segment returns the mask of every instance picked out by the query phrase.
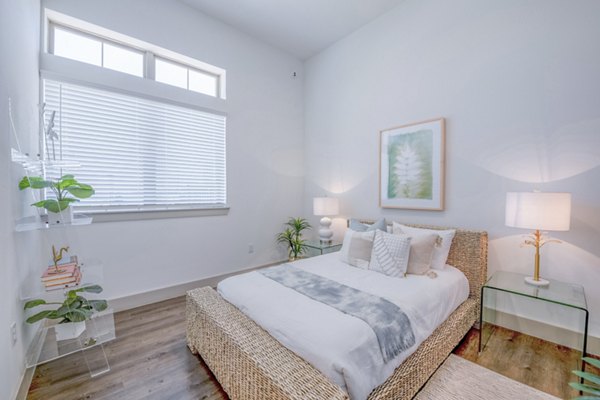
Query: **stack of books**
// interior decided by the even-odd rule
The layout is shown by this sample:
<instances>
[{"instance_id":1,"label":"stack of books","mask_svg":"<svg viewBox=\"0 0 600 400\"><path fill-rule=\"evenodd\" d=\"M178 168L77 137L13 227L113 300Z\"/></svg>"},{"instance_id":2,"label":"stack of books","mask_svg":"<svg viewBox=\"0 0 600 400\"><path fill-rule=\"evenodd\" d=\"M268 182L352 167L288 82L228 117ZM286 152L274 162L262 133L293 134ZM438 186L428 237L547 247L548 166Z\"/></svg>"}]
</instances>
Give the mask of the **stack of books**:
<instances>
[{"instance_id":1,"label":"stack of books","mask_svg":"<svg viewBox=\"0 0 600 400\"><path fill-rule=\"evenodd\" d=\"M50 265L44 272L41 279L47 291L69 288L78 285L81 280L81 273L76 256L72 256L69 261L56 266Z\"/></svg>"}]
</instances>

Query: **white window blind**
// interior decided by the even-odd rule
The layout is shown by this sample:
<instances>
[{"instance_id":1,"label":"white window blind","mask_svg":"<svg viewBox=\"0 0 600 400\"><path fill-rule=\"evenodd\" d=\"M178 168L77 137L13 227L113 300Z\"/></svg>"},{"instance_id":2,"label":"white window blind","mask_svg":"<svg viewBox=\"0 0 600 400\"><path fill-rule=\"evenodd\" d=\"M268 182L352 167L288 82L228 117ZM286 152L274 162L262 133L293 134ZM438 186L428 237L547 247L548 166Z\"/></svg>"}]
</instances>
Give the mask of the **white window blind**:
<instances>
[{"instance_id":1,"label":"white window blind","mask_svg":"<svg viewBox=\"0 0 600 400\"><path fill-rule=\"evenodd\" d=\"M88 211L119 211L183 209L222 207L226 206L226 173L225 152L226 120L225 116L102 90L49 80L44 80L44 100L46 104L46 118L56 110L55 129L61 136L60 150L63 160L79 162L82 166L75 170L62 172L75 174L77 181L92 185L96 192L94 196L77 203L76 208Z\"/></svg>"}]
</instances>

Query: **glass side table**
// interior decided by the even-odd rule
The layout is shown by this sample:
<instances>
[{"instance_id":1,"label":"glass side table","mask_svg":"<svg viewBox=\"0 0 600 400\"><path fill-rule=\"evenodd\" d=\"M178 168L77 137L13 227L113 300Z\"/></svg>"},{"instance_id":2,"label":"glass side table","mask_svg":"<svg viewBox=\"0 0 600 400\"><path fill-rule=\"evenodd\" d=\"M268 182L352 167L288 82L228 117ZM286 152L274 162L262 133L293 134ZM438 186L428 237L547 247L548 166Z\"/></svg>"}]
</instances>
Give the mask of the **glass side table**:
<instances>
[{"instance_id":1,"label":"glass side table","mask_svg":"<svg viewBox=\"0 0 600 400\"><path fill-rule=\"evenodd\" d=\"M305 242L305 245L308 249L306 256L311 257L330 253L335 252L340 250L342 243L333 241L329 243L322 243L318 240L309 240Z\"/></svg>"},{"instance_id":2,"label":"glass side table","mask_svg":"<svg viewBox=\"0 0 600 400\"><path fill-rule=\"evenodd\" d=\"M77 338L64 340L58 340L55 330L56 325L44 326L37 333L26 355L26 367L29 368L78 352L82 355L91 377L95 377L111 370L104 348L104 344L116 338L113 313L112 308L107 310L94 314L91 318L85 321L85 330Z\"/></svg>"},{"instance_id":3,"label":"glass side table","mask_svg":"<svg viewBox=\"0 0 600 400\"><path fill-rule=\"evenodd\" d=\"M536 316L536 322L544 323L550 317L554 319L565 317L567 321L558 325L568 326L569 331L573 325L579 324L583 335L582 339L576 344L580 346L583 358L587 353L587 343L589 316L584 288L580 285L551 280L549 286L543 287L529 285L524 282L525 275L506 271L497 271L481 288L479 352L483 351L493 332L486 332L484 324L501 325L500 321L507 315L506 309L517 307L526 307L532 303L543 304L543 311ZM565 315L560 309L566 308L576 312ZM582 361L580 369L584 369L585 365Z\"/></svg>"}]
</instances>

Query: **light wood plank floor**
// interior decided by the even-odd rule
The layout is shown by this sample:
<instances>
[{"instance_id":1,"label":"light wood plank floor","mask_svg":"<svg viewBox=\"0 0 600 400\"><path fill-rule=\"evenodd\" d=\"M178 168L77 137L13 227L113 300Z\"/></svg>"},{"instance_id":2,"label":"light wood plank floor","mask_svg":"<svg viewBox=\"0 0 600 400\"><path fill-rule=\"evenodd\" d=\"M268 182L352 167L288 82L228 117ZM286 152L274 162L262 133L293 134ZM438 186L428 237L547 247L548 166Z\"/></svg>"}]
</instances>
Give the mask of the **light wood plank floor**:
<instances>
[{"instance_id":1,"label":"light wood plank floor","mask_svg":"<svg viewBox=\"0 0 600 400\"><path fill-rule=\"evenodd\" d=\"M185 299L182 297L118 313L115 317L117 339L105 347L112 371L95 378L90 378L85 364L80 354L74 354L38 367L29 391L28 399L35 400L124 399L128 400L149 399L168 399L179 400L194 399L219 400L228 398L201 359L190 353L185 344ZM570 370L576 368L578 356L576 351L505 329L497 329L484 352L477 357L478 331L473 328L454 352L460 356L507 376L562 398L575 395L566 384L570 379Z\"/></svg>"}]
</instances>

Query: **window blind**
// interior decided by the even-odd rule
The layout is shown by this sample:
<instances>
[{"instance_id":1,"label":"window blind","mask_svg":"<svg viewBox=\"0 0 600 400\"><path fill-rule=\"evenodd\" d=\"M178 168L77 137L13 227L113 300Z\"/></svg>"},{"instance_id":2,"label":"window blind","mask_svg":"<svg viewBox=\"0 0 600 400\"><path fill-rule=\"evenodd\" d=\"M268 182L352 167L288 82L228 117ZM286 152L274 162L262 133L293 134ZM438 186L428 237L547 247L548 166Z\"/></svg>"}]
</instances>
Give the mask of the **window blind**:
<instances>
[{"instance_id":1,"label":"window blind","mask_svg":"<svg viewBox=\"0 0 600 400\"><path fill-rule=\"evenodd\" d=\"M45 119L48 120L52 111L56 111L55 129L61 136L56 155L66 161L80 162L81 166L75 170L61 173L72 173L78 181L92 185L96 193L90 198L81 200L74 208L89 211L132 211L221 207L226 206L226 120L225 116L93 88L50 80L44 80Z\"/></svg>"}]
</instances>

